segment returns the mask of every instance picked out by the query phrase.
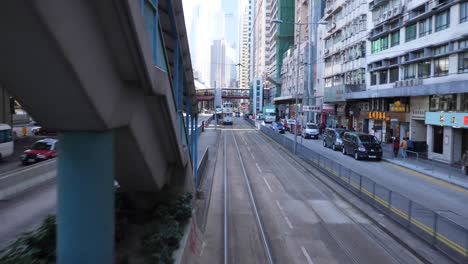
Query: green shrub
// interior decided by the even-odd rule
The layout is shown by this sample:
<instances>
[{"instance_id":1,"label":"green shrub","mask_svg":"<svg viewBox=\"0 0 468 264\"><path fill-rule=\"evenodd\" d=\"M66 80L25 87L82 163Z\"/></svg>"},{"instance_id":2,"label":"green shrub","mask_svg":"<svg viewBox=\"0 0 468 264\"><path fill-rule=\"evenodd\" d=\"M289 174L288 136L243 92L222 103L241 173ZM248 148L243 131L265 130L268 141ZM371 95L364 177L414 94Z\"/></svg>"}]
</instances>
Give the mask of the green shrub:
<instances>
[{"instance_id":1,"label":"green shrub","mask_svg":"<svg viewBox=\"0 0 468 264\"><path fill-rule=\"evenodd\" d=\"M49 215L37 229L31 232L26 233L22 235L14 242L7 247L7 248L0 252L0 263L5 264L44 264L55 263L56 259L56 219L54 215Z\"/></svg>"}]
</instances>

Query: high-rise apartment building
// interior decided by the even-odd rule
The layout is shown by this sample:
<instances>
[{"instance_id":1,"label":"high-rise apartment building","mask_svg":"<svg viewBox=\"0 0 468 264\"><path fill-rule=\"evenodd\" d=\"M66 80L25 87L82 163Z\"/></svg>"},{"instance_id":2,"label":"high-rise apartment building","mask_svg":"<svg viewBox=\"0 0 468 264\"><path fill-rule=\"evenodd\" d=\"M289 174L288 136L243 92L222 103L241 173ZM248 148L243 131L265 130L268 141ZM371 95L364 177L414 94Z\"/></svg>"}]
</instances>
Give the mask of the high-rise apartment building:
<instances>
[{"instance_id":1,"label":"high-rise apartment building","mask_svg":"<svg viewBox=\"0 0 468 264\"><path fill-rule=\"evenodd\" d=\"M367 15L369 7L366 0L353 0L349 1L341 0L329 0L325 2L325 11L322 20L327 25L320 25L319 29L321 42L319 46L319 55L318 59L319 63L324 63L319 68L320 73L318 85L320 90L323 91L323 98L322 113L320 122L325 123L331 126L341 125L349 127L355 127L358 121L354 117L354 112L349 112L349 105L345 101L345 93L355 91L361 91L365 89L365 81L366 63L365 59L366 51L367 25Z\"/></svg>"},{"instance_id":2,"label":"high-rise apartment building","mask_svg":"<svg viewBox=\"0 0 468 264\"><path fill-rule=\"evenodd\" d=\"M363 122L364 130L381 136L382 140L389 140L392 136L401 137L410 137L417 145L418 150L425 150L427 142L427 156L450 163L460 161L463 151L468 150L468 1L435 0L429 1L416 0L410 1L394 0L382 2L373 1L369 2L369 14L372 18L368 45L367 68L367 91L352 94L348 97L355 99L372 98L367 100L369 112ZM385 112L385 118L379 114Z\"/></svg>"},{"instance_id":3,"label":"high-rise apartment building","mask_svg":"<svg viewBox=\"0 0 468 264\"><path fill-rule=\"evenodd\" d=\"M227 87L226 80L226 49L224 40L214 40L211 46L210 65L210 83L211 87Z\"/></svg>"},{"instance_id":4,"label":"high-rise apartment building","mask_svg":"<svg viewBox=\"0 0 468 264\"><path fill-rule=\"evenodd\" d=\"M239 88L248 88L249 79L250 59L250 39L251 27L252 19L251 12L248 5L245 6L243 6L243 11L240 17L240 27L239 33L240 31L239 40L240 43L239 48L239 61L240 65L239 72Z\"/></svg>"}]
</instances>

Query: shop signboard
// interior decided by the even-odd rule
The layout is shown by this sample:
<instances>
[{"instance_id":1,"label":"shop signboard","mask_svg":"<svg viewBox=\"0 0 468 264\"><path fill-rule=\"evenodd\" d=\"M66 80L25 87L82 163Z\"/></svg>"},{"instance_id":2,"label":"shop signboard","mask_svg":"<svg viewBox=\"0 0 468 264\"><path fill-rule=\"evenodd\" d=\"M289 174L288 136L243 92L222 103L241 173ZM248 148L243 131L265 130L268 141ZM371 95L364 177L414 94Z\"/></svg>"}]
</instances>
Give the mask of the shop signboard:
<instances>
[{"instance_id":1,"label":"shop signboard","mask_svg":"<svg viewBox=\"0 0 468 264\"><path fill-rule=\"evenodd\" d=\"M325 113L333 114L334 112L334 105L332 104L323 104L322 107L322 112Z\"/></svg>"},{"instance_id":2,"label":"shop signboard","mask_svg":"<svg viewBox=\"0 0 468 264\"><path fill-rule=\"evenodd\" d=\"M425 124L427 125L450 126L456 128L468 128L468 113L445 112L426 112L425 115Z\"/></svg>"},{"instance_id":3,"label":"shop signboard","mask_svg":"<svg viewBox=\"0 0 468 264\"><path fill-rule=\"evenodd\" d=\"M394 104L390 104L390 111L393 112L406 112L406 104L401 104L401 102L400 101L396 101Z\"/></svg>"},{"instance_id":4,"label":"shop signboard","mask_svg":"<svg viewBox=\"0 0 468 264\"><path fill-rule=\"evenodd\" d=\"M324 88L324 93L325 91L324 97L324 101L327 102L340 102L345 101L344 97L344 93L345 89L344 85L339 85L337 86Z\"/></svg>"},{"instance_id":5,"label":"shop signboard","mask_svg":"<svg viewBox=\"0 0 468 264\"><path fill-rule=\"evenodd\" d=\"M387 112L373 111L368 113L368 117L369 119L380 120L385 120L387 116L386 113Z\"/></svg>"}]
</instances>

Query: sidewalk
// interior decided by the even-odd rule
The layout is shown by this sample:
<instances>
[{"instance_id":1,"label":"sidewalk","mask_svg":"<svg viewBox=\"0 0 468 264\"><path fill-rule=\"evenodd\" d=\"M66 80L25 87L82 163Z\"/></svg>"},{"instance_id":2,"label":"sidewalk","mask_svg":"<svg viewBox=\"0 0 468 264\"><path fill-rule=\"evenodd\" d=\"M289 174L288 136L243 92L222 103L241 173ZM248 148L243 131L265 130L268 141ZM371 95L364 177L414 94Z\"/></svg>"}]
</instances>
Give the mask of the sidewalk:
<instances>
[{"instance_id":1,"label":"sidewalk","mask_svg":"<svg viewBox=\"0 0 468 264\"><path fill-rule=\"evenodd\" d=\"M383 154L383 159L387 161L392 163L426 175L461 187L467 189L468 189L468 176L463 173L460 166L454 166L433 160L429 160L420 158L418 160L414 153L408 153L408 157L404 158L399 155L396 159L393 155L393 149L392 144L382 144Z\"/></svg>"}]
</instances>

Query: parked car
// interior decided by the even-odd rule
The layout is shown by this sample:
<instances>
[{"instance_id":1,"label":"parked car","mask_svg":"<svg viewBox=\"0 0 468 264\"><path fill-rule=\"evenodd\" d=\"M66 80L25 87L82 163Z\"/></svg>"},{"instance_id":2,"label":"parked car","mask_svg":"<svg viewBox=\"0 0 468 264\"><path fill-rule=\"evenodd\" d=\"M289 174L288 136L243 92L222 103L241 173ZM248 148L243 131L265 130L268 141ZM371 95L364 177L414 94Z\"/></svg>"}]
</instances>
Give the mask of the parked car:
<instances>
[{"instance_id":1,"label":"parked car","mask_svg":"<svg viewBox=\"0 0 468 264\"><path fill-rule=\"evenodd\" d=\"M345 132L348 132L348 130L341 128L327 128L324 133L323 136L323 146L326 147L331 147L334 151L339 150L341 150L343 146L343 137Z\"/></svg>"},{"instance_id":2,"label":"parked car","mask_svg":"<svg viewBox=\"0 0 468 264\"><path fill-rule=\"evenodd\" d=\"M273 130L282 134L286 133L285 132L285 129L283 125L279 122L272 122L271 127Z\"/></svg>"},{"instance_id":3,"label":"parked car","mask_svg":"<svg viewBox=\"0 0 468 264\"><path fill-rule=\"evenodd\" d=\"M382 149L381 144L375 136L363 133L353 132L344 132L342 153L345 155L349 154L353 155L356 160L363 158L370 158L378 160L381 160L382 156Z\"/></svg>"},{"instance_id":4,"label":"parked car","mask_svg":"<svg viewBox=\"0 0 468 264\"><path fill-rule=\"evenodd\" d=\"M39 125L35 125L31 130L32 133L37 136L40 135L53 135L57 134L57 130L43 127Z\"/></svg>"},{"instance_id":5,"label":"parked car","mask_svg":"<svg viewBox=\"0 0 468 264\"><path fill-rule=\"evenodd\" d=\"M293 129L296 122L294 119L287 119L286 121L287 125L287 129L286 130L292 133L294 132Z\"/></svg>"},{"instance_id":6,"label":"parked car","mask_svg":"<svg viewBox=\"0 0 468 264\"><path fill-rule=\"evenodd\" d=\"M318 139L319 137L319 128L317 124L313 123L307 123L305 127L302 132L302 136L306 139L309 138L314 139L312 138Z\"/></svg>"},{"instance_id":7,"label":"parked car","mask_svg":"<svg viewBox=\"0 0 468 264\"><path fill-rule=\"evenodd\" d=\"M43 139L35 142L31 147L31 148L26 150L20 157L20 159L23 165L27 165L31 163L35 163L37 162L54 158L58 155L58 140L49 138L47 139Z\"/></svg>"}]
</instances>

